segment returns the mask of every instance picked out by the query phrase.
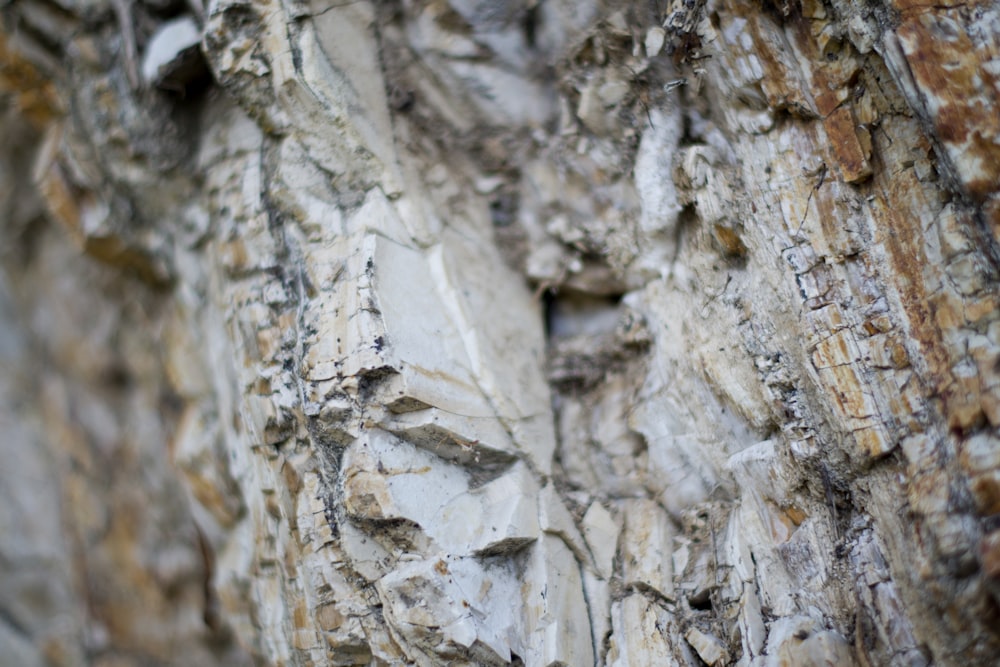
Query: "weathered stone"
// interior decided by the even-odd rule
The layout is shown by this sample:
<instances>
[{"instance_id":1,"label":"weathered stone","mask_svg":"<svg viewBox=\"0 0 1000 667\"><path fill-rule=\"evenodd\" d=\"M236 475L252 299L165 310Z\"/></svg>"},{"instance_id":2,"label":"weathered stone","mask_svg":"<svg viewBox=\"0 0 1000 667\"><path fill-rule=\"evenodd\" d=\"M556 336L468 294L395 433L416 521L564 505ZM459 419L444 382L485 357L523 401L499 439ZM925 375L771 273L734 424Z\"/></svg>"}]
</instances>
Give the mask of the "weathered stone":
<instances>
[{"instance_id":1,"label":"weathered stone","mask_svg":"<svg viewBox=\"0 0 1000 667\"><path fill-rule=\"evenodd\" d=\"M171 20L159 26L156 33L151 37L144 53L141 71L144 81L162 87L179 86L179 92L183 92L183 86L200 73L197 68L205 69L200 52L201 33L193 17L185 16Z\"/></svg>"},{"instance_id":2,"label":"weathered stone","mask_svg":"<svg viewBox=\"0 0 1000 667\"><path fill-rule=\"evenodd\" d=\"M633 594L612 605L612 644L608 656L608 665L613 667L667 665L677 665L681 664L672 653L668 639L664 636L660 618L667 613L641 595Z\"/></svg>"},{"instance_id":3,"label":"weathered stone","mask_svg":"<svg viewBox=\"0 0 1000 667\"><path fill-rule=\"evenodd\" d=\"M704 663L711 666L726 664L729 660L729 654L718 639L711 635L703 632L696 627L692 627L686 632L684 636L686 640L693 648Z\"/></svg>"},{"instance_id":4,"label":"weathered stone","mask_svg":"<svg viewBox=\"0 0 1000 667\"><path fill-rule=\"evenodd\" d=\"M183 19L169 2L22 1L4 6L0 46L0 265L0 410L8 436L0 548L8 567L0 641L17 664L139 663L655 665L664 664L991 664L996 660L1000 486L994 429L1000 422L1000 310L997 306L997 9L988 3L878 2L673 2L608 8L597 2L278 3L219 0ZM213 79L189 79L203 56Z\"/></svg>"},{"instance_id":5,"label":"weathered stone","mask_svg":"<svg viewBox=\"0 0 1000 667\"><path fill-rule=\"evenodd\" d=\"M672 571L673 531L669 517L654 501L637 499L623 502L620 510L624 518L624 526L621 536L622 579L626 586L636 586L669 598L673 597L673 575Z\"/></svg>"},{"instance_id":6,"label":"weathered stone","mask_svg":"<svg viewBox=\"0 0 1000 667\"><path fill-rule=\"evenodd\" d=\"M612 566L618 545L618 539L621 528L612 515L600 503L594 502L588 509L582 520L582 527L583 533L591 552L594 556L594 561L602 578L609 580L612 574Z\"/></svg>"}]
</instances>

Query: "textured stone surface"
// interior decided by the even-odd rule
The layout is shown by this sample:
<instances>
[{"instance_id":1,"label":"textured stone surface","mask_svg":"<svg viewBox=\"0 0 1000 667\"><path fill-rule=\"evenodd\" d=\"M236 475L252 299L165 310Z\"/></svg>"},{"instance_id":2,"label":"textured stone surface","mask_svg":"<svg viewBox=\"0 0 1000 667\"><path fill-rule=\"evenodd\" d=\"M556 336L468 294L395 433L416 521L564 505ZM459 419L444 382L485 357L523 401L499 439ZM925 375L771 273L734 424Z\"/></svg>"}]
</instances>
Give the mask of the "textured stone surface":
<instances>
[{"instance_id":1,"label":"textured stone surface","mask_svg":"<svg viewBox=\"0 0 1000 667\"><path fill-rule=\"evenodd\" d=\"M4 7L0 41L0 211L0 418L4 425L0 554L10 574L0 587L0 653L26 665L199 664L858 665L991 664L1000 648L996 611L1000 589L1000 406L998 278L996 3L800 2L373 2L50 3L26 0Z\"/></svg>"}]
</instances>

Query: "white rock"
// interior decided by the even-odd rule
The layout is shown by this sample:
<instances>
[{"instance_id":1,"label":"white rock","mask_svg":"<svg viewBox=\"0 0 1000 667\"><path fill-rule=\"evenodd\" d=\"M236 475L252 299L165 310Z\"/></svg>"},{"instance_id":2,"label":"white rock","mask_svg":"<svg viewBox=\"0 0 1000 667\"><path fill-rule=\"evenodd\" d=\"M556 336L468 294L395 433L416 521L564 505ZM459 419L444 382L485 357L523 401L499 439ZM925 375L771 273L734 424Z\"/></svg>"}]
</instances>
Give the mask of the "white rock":
<instances>
[{"instance_id":1,"label":"white rock","mask_svg":"<svg viewBox=\"0 0 1000 667\"><path fill-rule=\"evenodd\" d=\"M744 657L751 658L761 655L768 632L764 622L760 601L751 584L742 584L743 592L738 604L739 611L738 622Z\"/></svg>"},{"instance_id":2,"label":"white rock","mask_svg":"<svg viewBox=\"0 0 1000 667\"><path fill-rule=\"evenodd\" d=\"M821 622L806 616L800 615L778 619L770 625L768 636L766 653L768 657L765 663L766 667L778 667L782 665L801 665L805 667L824 667L828 665L843 665L848 666L857 664L851 646L841 634L831 630L824 630Z\"/></svg>"},{"instance_id":3,"label":"white rock","mask_svg":"<svg viewBox=\"0 0 1000 667\"><path fill-rule=\"evenodd\" d=\"M612 107L621 102L628 93L630 89L628 82L619 79L609 79L600 85L597 91L598 96L605 107Z\"/></svg>"},{"instance_id":4,"label":"white rock","mask_svg":"<svg viewBox=\"0 0 1000 667\"><path fill-rule=\"evenodd\" d=\"M499 188L506 180L501 176L484 176L476 179L474 183L475 190L480 194L490 194Z\"/></svg>"},{"instance_id":5,"label":"white rock","mask_svg":"<svg viewBox=\"0 0 1000 667\"><path fill-rule=\"evenodd\" d=\"M141 67L142 74L145 81L153 82L157 79L161 67L170 63L184 51L191 48L195 48L200 44L201 38L200 31L193 17L189 16L184 16L162 23L147 44Z\"/></svg>"},{"instance_id":6,"label":"white rock","mask_svg":"<svg viewBox=\"0 0 1000 667\"><path fill-rule=\"evenodd\" d=\"M449 65L454 74L468 86L470 93L478 103L480 113L489 117L496 122L517 125L531 125L538 126L544 124L557 110L556 99L549 88L510 72L503 67L466 60L452 60Z\"/></svg>"},{"instance_id":7,"label":"white rock","mask_svg":"<svg viewBox=\"0 0 1000 667\"><path fill-rule=\"evenodd\" d=\"M647 57L652 58L659 54L665 44L666 32L662 27L654 26L647 31L644 42L645 49Z\"/></svg>"},{"instance_id":8,"label":"white rock","mask_svg":"<svg viewBox=\"0 0 1000 667\"><path fill-rule=\"evenodd\" d=\"M637 405L629 414L628 423L630 428L642 434L648 446L647 478L652 489L657 492L663 505L675 518L686 508L707 500L711 491L719 481L710 457L712 453L712 442L692 432L693 424L686 423L685 408L669 398L669 389L663 389Z\"/></svg>"},{"instance_id":9,"label":"white rock","mask_svg":"<svg viewBox=\"0 0 1000 667\"><path fill-rule=\"evenodd\" d=\"M533 246L526 260L526 275L533 280L540 282L557 281L562 270L562 263L565 252L561 244L550 240Z\"/></svg>"},{"instance_id":10,"label":"white rock","mask_svg":"<svg viewBox=\"0 0 1000 667\"><path fill-rule=\"evenodd\" d=\"M551 483L542 489L539 499L539 520L543 531L562 539L573 552L579 561L593 566L589 550L571 515Z\"/></svg>"},{"instance_id":11,"label":"white rock","mask_svg":"<svg viewBox=\"0 0 1000 667\"><path fill-rule=\"evenodd\" d=\"M431 271L441 297L460 335L478 385L491 399L491 406L512 435L519 449L546 475L551 469L551 461L556 443L548 384L544 375L545 339L541 309L515 273L506 266L492 243L492 228L476 227L463 234L450 228L445 232L442 252L430 256ZM517 349L519 354L511 355L511 349Z\"/></svg>"},{"instance_id":12,"label":"white rock","mask_svg":"<svg viewBox=\"0 0 1000 667\"><path fill-rule=\"evenodd\" d=\"M613 560L617 549L618 539L621 527L609 511L598 502L594 502L588 509L582 520L583 533L594 559L598 572L605 580L610 579L612 572Z\"/></svg>"},{"instance_id":13,"label":"white rock","mask_svg":"<svg viewBox=\"0 0 1000 667\"><path fill-rule=\"evenodd\" d=\"M728 459L726 466L736 479L741 487L766 490L768 497L776 501L784 499L788 494L789 480L780 475L784 469L777 457L776 440L767 440L755 444L735 454Z\"/></svg>"},{"instance_id":14,"label":"white rock","mask_svg":"<svg viewBox=\"0 0 1000 667\"><path fill-rule=\"evenodd\" d=\"M630 499L622 502L621 509L624 519L624 528L621 539L623 579L626 586L638 586L651 589L668 598L673 598L673 583L672 562L674 529L666 512L654 501L646 499Z\"/></svg>"},{"instance_id":15,"label":"white rock","mask_svg":"<svg viewBox=\"0 0 1000 667\"><path fill-rule=\"evenodd\" d=\"M640 594L633 594L614 604L611 611L612 627L612 646L608 655L608 666L613 667L662 667L680 664L671 652L668 640L664 635L664 630L659 621L659 616L666 613Z\"/></svg>"},{"instance_id":16,"label":"white rock","mask_svg":"<svg viewBox=\"0 0 1000 667\"><path fill-rule=\"evenodd\" d=\"M378 581L376 587L388 620L410 645L433 655L443 656L459 651L468 652L477 664L502 664L510 661L512 639L516 638L515 627L520 621L513 604L518 598L518 582L509 572L485 571L480 563L474 559L450 557L443 554L399 567Z\"/></svg>"},{"instance_id":17,"label":"white rock","mask_svg":"<svg viewBox=\"0 0 1000 667\"><path fill-rule=\"evenodd\" d=\"M468 478L463 468L443 462L432 454L378 430L350 445L343 455L341 473L344 492L344 507L351 516L364 520L379 521L405 519L416 524L442 548L452 553L465 553L476 531L475 523L481 516L480 504L471 499L465 504L468 511L474 513L468 521L442 522L437 517L446 507L468 491Z\"/></svg>"},{"instance_id":18,"label":"white rock","mask_svg":"<svg viewBox=\"0 0 1000 667\"><path fill-rule=\"evenodd\" d=\"M605 664L603 655L605 638L611 630L611 589L608 581L600 578L594 573L585 567L582 572L584 588L591 622L591 634L594 646L594 655L598 657L598 664Z\"/></svg>"},{"instance_id":19,"label":"white rock","mask_svg":"<svg viewBox=\"0 0 1000 667\"><path fill-rule=\"evenodd\" d=\"M505 475L469 493L481 504L481 521L475 525L480 530L470 546L477 553L487 552L491 554L508 552L520 549L541 535L538 502L539 488L526 464L518 463ZM468 517L459 517L459 521L468 521Z\"/></svg>"},{"instance_id":20,"label":"white rock","mask_svg":"<svg viewBox=\"0 0 1000 667\"><path fill-rule=\"evenodd\" d=\"M580 92L580 98L576 112L577 116L589 130L597 134L601 134L606 131L608 122L605 116L605 110L598 94L598 89L601 83L599 79L591 79Z\"/></svg>"},{"instance_id":21,"label":"white rock","mask_svg":"<svg viewBox=\"0 0 1000 667\"><path fill-rule=\"evenodd\" d=\"M438 282L424 253L388 241L380 237L374 237L375 249L372 256L375 273L372 280L377 305L388 336L384 341L388 357L394 361L404 379L406 395L424 403L460 414L492 416L493 412L480 391L457 323L450 316L450 309L434 287Z\"/></svg>"},{"instance_id":22,"label":"white rock","mask_svg":"<svg viewBox=\"0 0 1000 667\"><path fill-rule=\"evenodd\" d=\"M719 640L712 635L704 633L695 627L691 627L684 636L687 641L695 650L703 661L711 667L726 664L729 660L728 652Z\"/></svg>"},{"instance_id":23,"label":"white rock","mask_svg":"<svg viewBox=\"0 0 1000 667\"><path fill-rule=\"evenodd\" d=\"M525 644L520 654L524 659L526 667L543 667L554 664L577 665L593 665L594 658L587 601L584 597L580 570L572 553L561 538L553 535L547 535L531 548L522 585L515 598L517 607L523 615Z\"/></svg>"},{"instance_id":24,"label":"white rock","mask_svg":"<svg viewBox=\"0 0 1000 667\"><path fill-rule=\"evenodd\" d=\"M560 452L562 467L568 479L575 485L583 489L591 489L600 488L597 473L594 469L593 448L589 439L589 432L584 415L586 409L582 402L575 397L566 397L562 402L559 414Z\"/></svg>"},{"instance_id":25,"label":"white rock","mask_svg":"<svg viewBox=\"0 0 1000 667\"><path fill-rule=\"evenodd\" d=\"M683 132L683 124L678 104L667 107L650 111L652 124L644 130L636 158L635 171L635 184L639 194L642 208L640 223L643 232L651 232L673 229L683 205L679 202L672 174L674 156Z\"/></svg>"},{"instance_id":26,"label":"white rock","mask_svg":"<svg viewBox=\"0 0 1000 667\"><path fill-rule=\"evenodd\" d=\"M291 58L274 60L274 87L280 91L279 102L295 127L320 129L336 122L340 130L332 135L314 131L309 134L307 143L312 158L330 173L342 173L347 164L354 173L349 175L361 179L380 179L382 192L395 193L402 190L385 82L379 63L379 43L374 30L374 9L367 3L348 3L329 7L313 15L312 20L304 23L295 45L302 55L297 68ZM284 44L278 43L268 44L268 50L275 54ZM276 41L286 39L280 29L270 33ZM359 145L368 149L362 153L354 149Z\"/></svg>"},{"instance_id":27,"label":"white rock","mask_svg":"<svg viewBox=\"0 0 1000 667\"><path fill-rule=\"evenodd\" d=\"M384 575L391 567L395 561L392 555L369 535L356 527L349 521L339 523L340 537L340 544L353 570L369 581L375 581Z\"/></svg>"}]
</instances>

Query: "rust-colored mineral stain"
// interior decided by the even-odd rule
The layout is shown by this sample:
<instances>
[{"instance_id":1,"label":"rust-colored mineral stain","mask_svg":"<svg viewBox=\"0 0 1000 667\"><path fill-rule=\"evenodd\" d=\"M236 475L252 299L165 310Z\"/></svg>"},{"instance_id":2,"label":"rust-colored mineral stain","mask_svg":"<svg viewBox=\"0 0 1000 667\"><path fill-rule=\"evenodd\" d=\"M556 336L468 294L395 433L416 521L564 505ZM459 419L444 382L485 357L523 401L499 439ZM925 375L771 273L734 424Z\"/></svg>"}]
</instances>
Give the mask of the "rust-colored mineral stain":
<instances>
[{"instance_id":1,"label":"rust-colored mineral stain","mask_svg":"<svg viewBox=\"0 0 1000 667\"><path fill-rule=\"evenodd\" d=\"M1000 390L995 386L984 391L981 397L980 404L985 416L991 425L995 427L1000 426Z\"/></svg>"},{"instance_id":2,"label":"rust-colored mineral stain","mask_svg":"<svg viewBox=\"0 0 1000 667\"><path fill-rule=\"evenodd\" d=\"M865 332L866 333L871 336L881 333L885 333L891 331L893 327L891 320L887 315L877 315L863 322L862 326Z\"/></svg>"},{"instance_id":3,"label":"rust-colored mineral stain","mask_svg":"<svg viewBox=\"0 0 1000 667\"><path fill-rule=\"evenodd\" d=\"M282 466L281 472L286 488L291 496L296 496L302 488L303 484L302 478L297 468L286 460Z\"/></svg>"},{"instance_id":4,"label":"rust-colored mineral stain","mask_svg":"<svg viewBox=\"0 0 1000 667\"><path fill-rule=\"evenodd\" d=\"M828 32L822 29L826 22L811 20L802 15L791 17L786 25L796 45L808 64L807 79L810 83L810 89L815 105L816 112L822 117L826 117L835 111L850 95L849 84L860 68L860 64L850 48L842 49L837 41L829 38Z\"/></svg>"},{"instance_id":5,"label":"rust-colored mineral stain","mask_svg":"<svg viewBox=\"0 0 1000 667\"><path fill-rule=\"evenodd\" d=\"M797 506L793 505L785 509L785 513L795 526L799 526L807 518L808 514L802 509Z\"/></svg>"},{"instance_id":6,"label":"rust-colored mineral stain","mask_svg":"<svg viewBox=\"0 0 1000 667\"><path fill-rule=\"evenodd\" d=\"M945 331L953 330L965 324L962 300L951 292L943 292L929 298L928 301L934 315L934 321L940 329Z\"/></svg>"},{"instance_id":7,"label":"rust-colored mineral stain","mask_svg":"<svg viewBox=\"0 0 1000 667\"><path fill-rule=\"evenodd\" d=\"M900 293L913 338L919 342L921 352L927 364L927 374L921 376L940 391L949 381L951 361L949 350L942 343L940 330L962 325L961 302L954 304L948 295L941 294L930 297L922 280L923 265L927 261L921 243L923 232L919 227L919 217L911 207L920 203L912 196L919 185L912 180L898 177L891 184L883 182L885 204L873 209L882 228L892 270L895 274L909 278L899 282Z\"/></svg>"},{"instance_id":8,"label":"rust-colored mineral stain","mask_svg":"<svg viewBox=\"0 0 1000 667\"><path fill-rule=\"evenodd\" d=\"M997 471L991 471L974 477L971 482L971 491L978 511L985 516L992 516L1000 513L1000 475Z\"/></svg>"},{"instance_id":9,"label":"rust-colored mineral stain","mask_svg":"<svg viewBox=\"0 0 1000 667\"><path fill-rule=\"evenodd\" d=\"M67 180L59 164L53 164L42 173L37 180L37 186L44 199L49 214L66 228L77 242L83 243L83 233L80 227L81 211L80 193Z\"/></svg>"},{"instance_id":10,"label":"rust-colored mineral stain","mask_svg":"<svg viewBox=\"0 0 1000 667\"><path fill-rule=\"evenodd\" d=\"M309 623L309 617L308 608L304 600L300 600L296 605L293 611L293 625L295 629L301 629L307 627Z\"/></svg>"},{"instance_id":11,"label":"rust-colored mineral stain","mask_svg":"<svg viewBox=\"0 0 1000 667\"><path fill-rule=\"evenodd\" d=\"M61 114L55 88L52 83L41 75L37 68L10 46L6 34L0 31L0 92L11 93L15 108L37 129L41 129Z\"/></svg>"},{"instance_id":12,"label":"rust-colored mineral stain","mask_svg":"<svg viewBox=\"0 0 1000 667\"><path fill-rule=\"evenodd\" d=\"M909 356L904 346L897 340L892 340L887 343L889 350L889 356L894 368L901 369L909 366Z\"/></svg>"},{"instance_id":13,"label":"rust-colored mineral stain","mask_svg":"<svg viewBox=\"0 0 1000 667\"><path fill-rule=\"evenodd\" d=\"M991 54L974 48L959 15L946 9L913 14L899 26L897 33L915 81L927 103L936 134L945 147L966 190L979 200L996 191L1000 180L1000 116L996 112L997 105L995 80L984 67Z\"/></svg>"},{"instance_id":14,"label":"rust-colored mineral stain","mask_svg":"<svg viewBox=\"0 0 1000 667\"><path fill-rule=\"evenodd\" d=\"M813 364L818 369L829 368L849 364L853 361L855 356L852 352L848 342L847 333L843 331L838 331L818 343L813 353Z\"/></svg>"},{"instance_id":15,"label":"rust-colored mineral stain","mask_svg":"<svg viewBox=\"0 0 1000 667\"><path fill-rule=\"evenodd\" d=\"M1000 308L1000 298L996 295L989 294L979 299L970 299L965 302L964 307L964 313L965 319L968 324L974 325L978 323L982 320L995 314Z\"/></svg>"},{"instance_id":16,"label":"rust-colored mineral stain","mask_svg":"<svg viewBox=\"0 0 1000 667\"><path fill-rule=\"evenodd\" d=\"M778 32L777 28L768 29L761 23L772 19L755 12L740 9L745 6L748 10L752 5L736 2L732 8L733 14L739 15L747 21L747 30L752 36L753 51L764 72L760 85L769 106L775 108L807 109L810 105L802 91L802 81L785 65L786 55L780 52L782 47L773 43L771 35Z\"/></svg>"},{"instance_id":17,"label":"rust-colored mineral stain","mask_svg":"<svg viewBox=\"0 0 1000 667\"><path fill-rule=\"evenodd\" d=\"M786 513L769 503L767 503L765 512L772 538L775 543L783 543L788 541L797 526Z\"/></svg>"},{"instance_id":18,"label":"rust-colored mineral stain","mask_svg":"<svg viewBox=\"0 0 1000 667\"><path fill-rule=\"evenodd\" d=\"M447 564L444 560L439 559L434 566L435 571L440 575L445 576L449 574L449 570Z\"/></svg>"},{"instance_id":19,"label":"rust-colored mineral stain","mask_svg":"<svg viewBox=\"0 0 1000 667\"><path fill-rule=\"evenodd\" d=\"M941 393L948 425L951 430L967 432L977 425L984 417L980 401L980 389L978 377L959 377L950 375L952 382Z\"/></svg>"},{"instance_id":20,"label":"rust-colored mineral stain","mask_svg":"<svg viewBox=\"0 0 1000 667\"><path fill-rule=\"evenodd\" d=\"M725 255L729 257L742 257L746 255L747 249L737 231L723 224L716 224L713 229L716 240L722 248Z\"/></svg>"},{"instance_id":21,"label":"rust-colored mineral stain","mask_svg":"<svg viewBox=\"0 0 1000 667\"><path fill-rule=\"evenodd\" d=\"M156 259L142 248L128 244L122 237L112 234L98 236L88 236L84 239L83 250L89 255L108 265L129 271L149 284L157 286L164 286L170 281L162 267L158 266Z\"/></svg>"},{"instance_id":22,"label":"rust-colored mineral stain","mask_svg":"<svg viewBox=\"0 0 1000 667\"><path fill-rule=\"evenodd\" d=\"M984 536L979 545L979 559L985 575L993 579L1000 579L1000 528Z\"/></svg>"},{"instance_id":23,"label":"rust-colored mineral stain","mask_svg":"<svg viewBox=\"0 0 1000 667\"><path fill-rule=\"evenodd\" d=\"M331 631L335 630L341 626L346 618L342 613L338 611L335 605L329 604L319 608L316 615L317 622L320 628L326 631Z\"/></svg>"},{"instance_id":24,"label":"rust-colored mineral stain","mask_svg":"<svg viewBox=\"0 0 1000 667\"><path fill-rule=\"evenodd\" d=\"M922 13L930 9L941 7L944 3L939 0L892 0L891 6L902 14L906 15Z\"/></svg>"},{"instance_id":25,"label":"rust-colored mineral stain","mask_svg":"<svg viewBox=\"0 0 1000 667\"><path fill-rule=\"evenodd\" d=\"M862 380L853 367L848 364L822 369L819 377L830 390L838 410L842 415L855 418L863 418L870 417L872 412L869 406L868 399L864 391Z\"/></svg>"},{"instance_id":26,"label":"rust-colored mineral stain","mask_svg":"<svg viewBox=\"0 0 1000 667\"><path fill-rule=\"evenodd\" d=\"M895 447L895 443L887 438L883 430L876 426L869 428L864 428L854 432L853 434L857 450L871 458L878 458L892 451Z\"/></svg>"},{"instance_id":27,"label":"rust-colored mineral stain","mask_svg":"<svg viewBox=\"0 0 1000 667\"><path fill-rule=\"evenodd\" d=\"M829 139L836 165L844 181L850 183L857 183L871 176L872 171L865 151L857 136L856 125L851 109L847 106L841 106L824 119L823 124Z\"/></svg>"}]
</instances>

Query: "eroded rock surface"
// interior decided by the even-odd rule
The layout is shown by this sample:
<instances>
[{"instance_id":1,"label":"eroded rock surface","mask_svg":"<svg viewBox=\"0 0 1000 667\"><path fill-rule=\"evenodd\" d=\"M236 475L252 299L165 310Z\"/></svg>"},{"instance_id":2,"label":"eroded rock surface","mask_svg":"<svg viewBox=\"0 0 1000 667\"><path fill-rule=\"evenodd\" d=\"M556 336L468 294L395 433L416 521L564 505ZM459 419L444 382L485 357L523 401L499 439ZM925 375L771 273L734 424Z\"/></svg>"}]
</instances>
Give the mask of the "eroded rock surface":
<instances>
[{"instance_id":1,"label":"eroded rock surface","mask_svg":"<svg viewBox=\"0 0 1000 667\"><path fill-rule=\"evenodd\" d=\"M11 148L2 151L5 266L0 335L0 412L12 435L4 456L25 475L4 474L3 555L17 573L3 590L0 641L23 664L259 662L265 664L572 665L991 664L1000 648L996 622L1000 571L1000 312L997 308L997 8L994 3L702 2L374 2L46 3L26 0L5 8L3 99ZM36 512L20 506L36 487L49 499ZM28 609L29 587L44 578L42 602Z\"/></svg>"}]
</instances>

